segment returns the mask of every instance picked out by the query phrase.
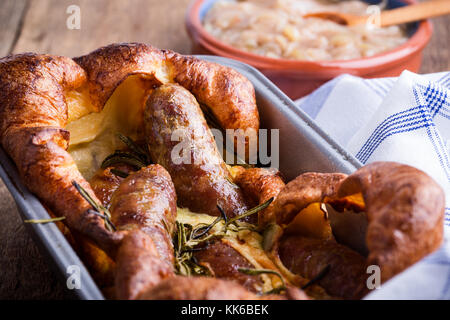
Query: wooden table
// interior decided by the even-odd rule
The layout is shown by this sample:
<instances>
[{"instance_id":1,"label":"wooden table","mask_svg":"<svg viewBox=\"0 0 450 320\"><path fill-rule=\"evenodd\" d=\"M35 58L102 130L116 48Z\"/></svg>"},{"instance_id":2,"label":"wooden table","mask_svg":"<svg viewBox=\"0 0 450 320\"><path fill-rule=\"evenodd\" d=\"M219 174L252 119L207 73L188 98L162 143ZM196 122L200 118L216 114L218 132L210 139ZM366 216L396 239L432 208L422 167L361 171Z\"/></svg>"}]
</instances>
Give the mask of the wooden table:
<instances>
[{"instance_id":1,"label":"wooden table","mask_svg":"<svg viewBox=\"0 0 450 320\"><path fill-rule=\"evenodd\" d=\"M0 0L0 56L27 51L71 56L75 56L87 53L103 45L115 42L129 42L133 41L150 43L160 48L172 49L181 53L190 53L190 42L184 28L184 15L190 0L49 0ZM25 230L12 198L1 181L0 182L0 271L0 299L59 299L72 297L71 293L65 291L63 282L58 279ZM450 70L450 45L448 38L450 31L450 17L434 19L435 32L431 41L424 53L424 60L421 72L426 73ZM81 30L70 30L66 27L67 7L73 4L81 7Z\"/></svg>"}]
</instances>

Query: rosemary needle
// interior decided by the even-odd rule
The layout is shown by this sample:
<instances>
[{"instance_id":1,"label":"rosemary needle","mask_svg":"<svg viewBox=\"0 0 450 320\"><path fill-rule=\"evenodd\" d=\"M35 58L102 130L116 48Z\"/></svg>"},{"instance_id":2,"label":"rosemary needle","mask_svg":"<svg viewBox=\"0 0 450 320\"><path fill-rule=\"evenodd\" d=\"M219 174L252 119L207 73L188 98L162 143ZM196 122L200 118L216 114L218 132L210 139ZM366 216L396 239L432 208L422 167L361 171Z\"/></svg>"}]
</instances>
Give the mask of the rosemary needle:
<instances>
[{"instance_id":1,"label":"rosemary needle","mask_svg":"<svg viewBox=\"0 0 450 320\"><path fill-rule=\"evenodd\" d=\"M119 177L123 178L127 178L129 175L129 173L125 172L124 171L113 168L110 171L110 172Z\"/></svg>"},{"instance_id":2,"label":"rosemary needle","mask_svg":"<svg viewBox=\"0 0 450 320\"><path fill-rule=\"evenodd\" d=\"M252 215L266 208L273 202L274 198L273 196L272 198L271 198L265 202L249 210L243 214L238 216L233 217L233 218L228 220L225 225L223 230L227 230L228 226L233 223L239 220Z\"/></svg>"},{"instance_id":3,"label":"rosemary needle","mask_svg":"<svg viewBox=\"0 0 450 320\"><path fill-rule=\"evenodd\" d=\"M65 219L64 215L63 217L59 217L46 219L34 219L24 220L24 223L37 224L44 224L51 223L63 220Z\"/></svg>"},{"instance_id":4,"label":"rosemary needle","mask_svg":"<svg viewBox=\"0 0 450 320\"><path fill-rule=\"evenodd\" d=\"M149 163L150 161L148 153L131 139L131 138L120 133L117 134L119 138L124 144L128 146L129 149L145 163Z\"/></svg>"},{"instance_id":5,"label":"rosemary needle","mask_svg":"<svg viewBox=\"0 0 450 320\"><path fill-rule=\"evenodd\" d=\"M116 228L110 219L111 215L108 209L101 205L97 203L85 189L75 181L72 181L73 186L74 186L83 198L91 205L94 210L90 212L101 217L105 220L105 224L108 230L111 231L116 231Z\"/></svg>"},{"instance_id":6,"label":"rosemary needle","mask_svg":"<svg viewBox=\"0 0 450 320\"><path fill-rule=\"evenodd\" d=\"M219 222L224 218L221 217L219 217L215 219L214 222L209 225L204 226L193 230L192 233L192 238L194 239L198 239L205 235ZM198 233L200 229L205 229L199 233Z\"/></svg>"}]
</instances>

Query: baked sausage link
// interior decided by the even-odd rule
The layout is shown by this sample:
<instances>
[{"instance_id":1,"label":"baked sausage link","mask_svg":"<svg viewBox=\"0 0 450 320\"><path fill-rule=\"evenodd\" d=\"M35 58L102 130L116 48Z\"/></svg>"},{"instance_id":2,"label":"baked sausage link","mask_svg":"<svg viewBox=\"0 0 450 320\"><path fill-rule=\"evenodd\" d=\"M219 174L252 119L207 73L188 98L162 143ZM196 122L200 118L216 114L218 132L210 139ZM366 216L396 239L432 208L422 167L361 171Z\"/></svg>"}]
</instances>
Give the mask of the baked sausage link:
<instances>
[{"instance_id":1,"label":"baked sausage link","mask_svg":"<svg viewBox=\"0 0 450 320\"><path fill-rule=\"evenodd\" d=\"M115 295L117 299L124 300L133 300L137 298L139 294L157 285L163 280L174 276L173 268L160 258L158 251L153 241L150 236L138 229L136 229L126 234L118 250L116 267L115 288Z\"/></svg>"},{"instance_id":2,"label":"baked sausage link","mask_svg":"<svg viewBox=\"0 0 450 320\"><path fill-rule=\"evenodd\" d=\"M177 276L163 280L157 285L144 292L138 296L138 300L309 300L305 293L293 287L288 287L284 295L264 295L260 296L248 291L243 287L237 283L220 279L204 277L183 277Z\"/></svg>"},{"instance_id":3,"label":"baked sausage link","mask_svg":"<svg viewBox=\"0 0 450 320\"><path fill-rule=\"evenodd\" d=\"M363 256L347 247L330 240L317 239L298 236L287 236L282 238L279 247L279 255L282 262L290 271L306 278L311 279L316 277L327 268L328 270L318 282L330 295L347 299L354 299L361 298L367 289L365 286L368 275L366 273L366 262Z\"/></svg>"},{"instance_id":4,"label":"baked sausage link","mask_svg":"<svg viewBox=\"0 0 450 320\"><path fill-rule=\"evenodd\" d=\"M188 207L191 211L204 213L216 216L220 215L217 204L223 209L229 218L244 213L247 209L241 190L231 182L232 178L217 148L212 134L207 125L201 110L194 96L181 86L174 84L166 84L154 90L147 101L145 111L145 131L152 160L166 168L172 177L177 192L179 203L182 207Z\"/></svg>"},{"instance_id":5,"label":"baked sausage link","mask_svg":"<svg viewBox=\"0 0 450 320\"><path fill-rule=\"evenodd\" d=\"M242 285L244 287L251 292L260 293L262 288L262 282L259 276L249 275L240 272L238 269L243 268L253 269L255 267L232 247L219 239L205 246L200 250L194 252L194 256L200 265L206 266L212 272L214 277L226 280L231 280Z\"/></svg>"},{"instance_id":6,"label":"baked sausage link","mask_svg":"<svg viewBox=\"0 0 450 320\"><path fill-rule=\"evenodd\" d=\"M153 241L162 260L173 266L174 256L172 241L172 237L175 227L175 223L177 211L176 204L176 193L170 176L166 170L160 165L149 165L130 175L122 181L119 187L112 196L110 209L111 213L111 220L118 230L124 231L138 229L146 233Z\"/></svg>"},{"instance_id":7,"label":"baked sausage link","mask_svg":"<svg viewBox=\"0 0 450 320\"><path fill-rule=\"evenodd\" d=\"M116 294L118 299L135 299L138 293L145 289L155 285L163 279L173 275L174 252L171 238L175 228L176 210L176 196L172 181L166 170L159 165L149 165L130 175L124 179L117 190L113 194L111 202L111 220L118 229L127 233L118 251L116 271Z\"/></svg>"}]
</instances>

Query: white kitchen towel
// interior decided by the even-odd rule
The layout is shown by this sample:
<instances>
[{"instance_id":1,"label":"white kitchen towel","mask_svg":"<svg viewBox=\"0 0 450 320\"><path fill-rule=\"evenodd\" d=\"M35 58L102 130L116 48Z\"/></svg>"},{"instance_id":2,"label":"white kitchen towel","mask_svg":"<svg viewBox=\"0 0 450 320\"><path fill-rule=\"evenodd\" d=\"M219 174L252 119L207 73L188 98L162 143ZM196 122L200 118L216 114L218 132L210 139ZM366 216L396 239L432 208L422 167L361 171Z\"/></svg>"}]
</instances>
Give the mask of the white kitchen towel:
<instances>
[{"instance_id":1,"label":"white kitchen towel","mask_svg":"<svg viewBox=\"0 0 450 320\"><path fill-rule=\"evenodd\" d=\"M441 185L446 194L446 203L444 227L446 238L445 243L439 251L429 256L382 286L381 290L376 290L368 296L375 299L450 299L450 114L450 72L425 75L419 75L406 71L397 78L363 79L349 75L342 75L327 83L305 98L296 103L317 122L319 126L350 152L364 165L374 161L396 161L416 167L427 173Z\"/></svg>"}]
</instances>

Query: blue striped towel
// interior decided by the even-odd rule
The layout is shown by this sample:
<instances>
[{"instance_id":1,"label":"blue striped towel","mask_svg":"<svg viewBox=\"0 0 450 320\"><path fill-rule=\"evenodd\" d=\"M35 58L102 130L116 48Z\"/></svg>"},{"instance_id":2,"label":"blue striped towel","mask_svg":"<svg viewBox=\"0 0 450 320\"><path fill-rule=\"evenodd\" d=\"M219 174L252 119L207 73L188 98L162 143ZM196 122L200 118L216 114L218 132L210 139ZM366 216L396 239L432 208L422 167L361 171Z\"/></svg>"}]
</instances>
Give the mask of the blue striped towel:
<instances>
[{"instance_id":1,"label":"blue striped towel","mask_svg":"<svg viewBox=\"0 0 450 320\"><path fill-rule=\"evenodd\" d=\"M363 79L349 75L342 75L327 83L308 96L296 102L307 113L329 134L364 164L376 161L395 161L414 166L424 171L436 180L443 188L446 193L445 230L445 242L441 249L381 286L381 290L376 290L367 298L380 299L450 299L450 115L450 72L422 75L405 71L397 78Z\"/></svg>"}]
</instances>

